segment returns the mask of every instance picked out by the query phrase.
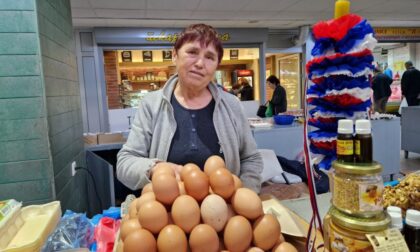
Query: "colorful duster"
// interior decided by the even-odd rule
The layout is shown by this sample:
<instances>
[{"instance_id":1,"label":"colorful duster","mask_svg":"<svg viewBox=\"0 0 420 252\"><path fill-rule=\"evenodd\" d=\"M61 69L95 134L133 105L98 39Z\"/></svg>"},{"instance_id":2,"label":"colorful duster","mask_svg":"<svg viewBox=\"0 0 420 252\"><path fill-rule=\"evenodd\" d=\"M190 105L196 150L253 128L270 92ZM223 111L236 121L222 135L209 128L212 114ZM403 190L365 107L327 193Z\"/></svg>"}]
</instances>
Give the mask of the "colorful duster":
<instances>
[{"instance_id":1,"label":"colorful duster","mask_svg":"<svg viewBox=\"0 0 420 252\"><path fill-rule=\"evenodd\" d=\"M309 78L312 82L308 87L306 99L310 107L308 124L316 129L308 134L311 153L321 156L322 160L318 165L322 169L328 170L336 156L337 121L342 118L366 118L368 109L371 105L371 97L370 79L373 68L373 60L372 51L377 42L373 35L373 30L366 20L354 14L350 14L325 22L320 22L314 25L312 34L315 44L311 52L313 59L307 63L306 70Z\"/></svg>"}]
</instances>

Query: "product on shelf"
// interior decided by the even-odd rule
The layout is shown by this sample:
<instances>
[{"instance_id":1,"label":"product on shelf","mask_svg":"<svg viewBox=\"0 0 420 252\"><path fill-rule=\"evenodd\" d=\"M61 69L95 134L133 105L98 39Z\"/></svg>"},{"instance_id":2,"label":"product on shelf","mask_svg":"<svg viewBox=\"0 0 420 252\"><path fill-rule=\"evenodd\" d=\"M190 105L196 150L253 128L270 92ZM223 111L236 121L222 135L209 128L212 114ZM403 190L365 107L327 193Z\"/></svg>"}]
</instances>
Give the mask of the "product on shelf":
<instances>
[{"instance_id":1,"label":"product on shelf","mask_svg":"<svg viewBox=\"0 0 420 252\"><path fill-rule=\"evenodd\" d=\"M344 213L333 207L332 206L324 219L324 241L326 245L326 249L331 252L350 251L363 251L374 252L373 247L367 237L367 234L380 232L386 230L390 223L390 218L382 212L379 214L370 218L355 217Z\"/></svg>"},{"instance_id":2,"label":"product on shelf","mask_svg":"<svg viewBox=\"0 0 420 252\"><path fill-rule=\"evenodd\" d=\"M333 176L333 194L332 204L338 209L349 214L368 217L373 216L382 212L383 212L382 196L383 188L383 180L381 175L382 167L379 163L366 164L346 163L334 162L332 167L336 170Z\"/></svg>"},{"instance_id":3,"label":"product on shelf","mask_svg":"<svg viewBox=\"0 0 420 252\"><path fill-rule=\"evenodd\" d=\"M384 189L383 197L383 201L384 207L392 206L396 206L401 208L404 214L406 210L410 208L413 209L420 210L420 174L416 173L408 174L403 180L401 180L399 184L393 187L387 185Z\"/></svg>"}]
</instances>

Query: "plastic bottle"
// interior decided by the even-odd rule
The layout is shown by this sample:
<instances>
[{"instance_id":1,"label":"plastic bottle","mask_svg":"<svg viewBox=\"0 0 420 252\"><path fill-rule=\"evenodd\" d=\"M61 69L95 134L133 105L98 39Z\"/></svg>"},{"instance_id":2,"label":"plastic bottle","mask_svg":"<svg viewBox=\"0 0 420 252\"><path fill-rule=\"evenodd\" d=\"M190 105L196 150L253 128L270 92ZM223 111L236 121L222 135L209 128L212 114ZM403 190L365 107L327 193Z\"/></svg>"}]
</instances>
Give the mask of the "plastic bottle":
<instances>
[{"instance_id":1,"label":"plastic bottle","mask_svg":"<svg viewBox=\"0 0 420 252\"><path fill-rule=\"evenodd\" d=\"M358 163L371 163L372 161L372 144L371 125L370 120L366 120L365 119L361 120L356 120L356 126L355 147L354 153L355 155L355 161Z\"/></svg>"},{"instance_id":2,"label":"plastic bottle","mask_svg":"<svg viewBox=\"0 0 420 252\"><path fill-rule=\"evenodd\" d=\"M403 224L402 217L401 213L393 212L388 212L389 215L391 219L391 226L392 228L396 228L401 232L403 232Z\"/></svg>"},{"instance_id":3,"label":"plastic bottle","mask_svg":"<svg viewBox=\"0 0 420 252\"><path fill-rule=\"evenodd\" d=\"M420 211L409 209L406 213L406 224L404 227L404 234L405 240L411 252L419 252L420 250Z\"/></svg>"},{"instance_id":4,"label":"plastic bottle","mask_svg":"<svg viewBox=\"0 0 420 252\"><path fill-rule=\"evenodd\" d=\"M354 162L354 150L353 129L353 121L351 120L343 119L338 121L338 125L337 146L337 160L343 162Z\"/></svg>"}]
</instances>

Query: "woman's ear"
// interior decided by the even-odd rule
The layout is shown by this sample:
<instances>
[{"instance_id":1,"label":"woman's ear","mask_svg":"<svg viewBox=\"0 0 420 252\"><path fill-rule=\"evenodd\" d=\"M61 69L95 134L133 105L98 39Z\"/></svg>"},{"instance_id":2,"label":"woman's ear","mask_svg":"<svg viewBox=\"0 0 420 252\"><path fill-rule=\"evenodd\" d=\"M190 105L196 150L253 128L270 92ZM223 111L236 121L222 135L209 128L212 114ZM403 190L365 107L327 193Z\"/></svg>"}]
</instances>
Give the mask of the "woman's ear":
<instances>
[{"instance_id":1,"label":"woman's ear","mask_svg":"<svg viewBox=\"0 0 420 252\"><path fill-rule=\"evenodd\" d=\"M175 65L176 63L177 57L177 53L175 49L173 49L172 52L172 61Z\"/></svg>"}]
</instances>

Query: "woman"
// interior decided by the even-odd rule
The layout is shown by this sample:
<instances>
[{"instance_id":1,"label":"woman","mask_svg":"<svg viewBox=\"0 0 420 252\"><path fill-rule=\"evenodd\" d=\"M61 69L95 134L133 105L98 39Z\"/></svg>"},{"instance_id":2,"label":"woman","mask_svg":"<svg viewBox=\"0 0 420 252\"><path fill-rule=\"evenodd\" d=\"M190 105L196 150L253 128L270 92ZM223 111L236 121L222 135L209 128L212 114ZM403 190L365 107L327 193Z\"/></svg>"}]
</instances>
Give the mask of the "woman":
<instances>
[{"instance_id":1,"label":"woman","mask_svg":"<svg viewBox=\"0 0 420 252\"><path fill-rule=\"evenodd\" d=\"M261 181L260 176L262 168L262 160L251 133L249 125L241 109L240 104L235 97L217 87L211 81L223 55L223 48L213 27L202 24L188 26L180 36L174 45L173 60L176 65L177 74L170 78L162 89L149 94L141 100L127 142L118 154L117 171L117 178L132 190L141 188L150 181L155 165L160 162L168 162L177 174L185 163L195 163L202 168L206 159L212 155L218 155L224 158L227 168L234 174L238 175L245 186L259 193Z\"/></svg>"},{"instance_id":2,"label":"woman","mask_svg":"<svg viewBox=\"0 0 420 252\"><path fill-rule=\"evenodd\" d=\"M274 90L271 101L270 102L273 107L273 114L275 115L279 113L282 113L287 111L287 103L286 92L284 88L280 85L280 81L279 80L276 76L272 75L266 79L266 83L270 88Z\"/></svg>"}]
</instances>

